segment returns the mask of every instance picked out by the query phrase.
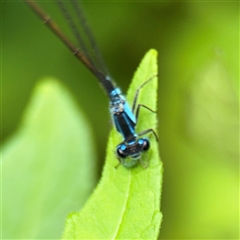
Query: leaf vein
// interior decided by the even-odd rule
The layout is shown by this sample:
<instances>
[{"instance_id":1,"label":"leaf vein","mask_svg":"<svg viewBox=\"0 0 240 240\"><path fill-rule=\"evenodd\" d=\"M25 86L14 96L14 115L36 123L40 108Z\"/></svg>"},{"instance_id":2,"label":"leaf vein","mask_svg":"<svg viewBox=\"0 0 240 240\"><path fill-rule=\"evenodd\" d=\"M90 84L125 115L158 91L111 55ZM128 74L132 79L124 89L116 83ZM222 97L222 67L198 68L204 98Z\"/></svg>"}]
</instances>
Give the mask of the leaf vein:
<instances>
[{"instance_id":1,"label":"leaf vein","mask_svg":"<svg viewBox=\"0 0 240 240\"><path fill-rule=\"evenodd\" d=\"M132 180L132 174L130 174L129 177L129 183L126 193L126 199L123 205L123 209L119 218L119 222L116 227L117 227L114 235L112 239L116 239L116 238L119 233L119 231L123 222L122 220L123 220L127 207L130 193L131 186Z\"/></svg>"}]
</instances>

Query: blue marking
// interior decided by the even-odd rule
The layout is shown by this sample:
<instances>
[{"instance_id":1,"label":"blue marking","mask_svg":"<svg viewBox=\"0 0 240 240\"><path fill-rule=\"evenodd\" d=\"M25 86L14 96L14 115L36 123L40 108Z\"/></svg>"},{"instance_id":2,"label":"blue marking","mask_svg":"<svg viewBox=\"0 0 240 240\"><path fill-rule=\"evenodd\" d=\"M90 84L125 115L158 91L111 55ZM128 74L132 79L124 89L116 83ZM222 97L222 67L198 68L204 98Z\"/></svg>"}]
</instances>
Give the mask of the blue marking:
<instances>
[{"instance_id":1,"label":"blue marking","mask_svg":"<svg viewBox=\"0 0 240 240\"><path fill-rule=\"evenodd\" d=\"M121 92L119 88L115 88L115 89L111 91L110 96L114 96L122 94L121 93ZM108 80L110 81L110 77Z\"/></svg>"},{"instance_id":2,"label":"blue marking","mask_svg":"<svg viewBox=\"0 0 240 240\"><path fill-rule=\"evenodd\" d=\"M121 145L121 149L123 152L126 148L126 145Z\"/></svg>"}]
</instances>

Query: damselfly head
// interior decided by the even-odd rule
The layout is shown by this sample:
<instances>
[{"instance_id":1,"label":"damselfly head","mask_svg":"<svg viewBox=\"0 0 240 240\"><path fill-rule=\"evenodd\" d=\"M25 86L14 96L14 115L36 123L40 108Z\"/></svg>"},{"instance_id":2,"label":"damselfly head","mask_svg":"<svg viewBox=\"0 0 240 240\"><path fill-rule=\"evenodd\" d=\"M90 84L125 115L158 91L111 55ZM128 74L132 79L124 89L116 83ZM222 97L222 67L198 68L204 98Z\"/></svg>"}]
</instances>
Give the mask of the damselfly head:
<instances>
[{"instance_id":1,"label":"damselfly head","mask_svg":"<svg viewBox=\"0 0 240 240\"><path fill-rule=\"evenodd\" d=\"M127 168L131 168L137 165L142 155L142 153L147 151L150 147L150 143L148 139L146 138L139 138L134 141L130 142L123 142L118 145L117 148L116 152L119 159L122 164L123 165Z\"/></svg>"}]
</instances>

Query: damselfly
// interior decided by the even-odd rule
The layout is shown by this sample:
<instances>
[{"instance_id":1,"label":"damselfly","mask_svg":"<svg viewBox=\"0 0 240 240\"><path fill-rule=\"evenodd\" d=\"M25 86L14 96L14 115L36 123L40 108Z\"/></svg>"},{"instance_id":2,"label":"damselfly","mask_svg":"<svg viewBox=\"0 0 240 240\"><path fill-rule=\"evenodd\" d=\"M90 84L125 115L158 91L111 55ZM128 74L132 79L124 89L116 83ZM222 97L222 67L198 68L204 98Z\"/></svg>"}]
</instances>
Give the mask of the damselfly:
<instances>
[{"instance_id":1,"label":"damselfly","mask_svg":"<svg viewBox=\"0 0 240 240\"><path fill-rule=\"evenodd\" d=\"M138 95L141 88L155 77L154 76L144 82L137 90L133 102L132 108L131 109L120 89L116 85L108 73L101 55L94 38L88 26L80 5L79 1L74 0L68 1L56 0L57 3L78 43L78 48L74 45L58 27L56 24L35 1L31 0L24 0L31 8L44 22L51 30L71 51L97 78L105 90L109 98L110 104L109 103L110 112L113 122L117 130L122 135L123 140L116 148L116 155L122 165L128 168L136 166L138 162L143 163L141 157L143 152L146 152L150 147L150 142L148 138L140 137L143 135L152 132L158 141L157 136L152 127L137 134L135 130L137 123L140 107L143 107L153 112L155 112L148 107L142 104L137 104ZM71 7L77 17L77 23L67 7ZM90 45L91 50L88 49Z\"/></svg>"}]
</instances>

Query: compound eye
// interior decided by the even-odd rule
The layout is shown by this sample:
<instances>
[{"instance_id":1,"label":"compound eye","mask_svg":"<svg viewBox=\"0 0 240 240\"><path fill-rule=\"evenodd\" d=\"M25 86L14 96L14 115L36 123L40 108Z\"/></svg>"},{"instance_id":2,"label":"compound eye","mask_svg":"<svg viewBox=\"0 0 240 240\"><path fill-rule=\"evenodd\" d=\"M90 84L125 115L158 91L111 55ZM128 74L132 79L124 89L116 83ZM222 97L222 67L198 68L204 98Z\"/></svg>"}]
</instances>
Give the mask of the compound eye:
<instances>
[{"instance_id":1,"label":"compound eye","mask_svg":"<svg viewBox=\"0 0 240 240\"><path fill-rule=\"evenodd\" d=\"M148 139L144 138L145 139L140 139L139 142L139 144L143 145L142 146L142 151L147 151L150 147L150 143Z\"/></svg>"},{"instance_id":2,"label":"compound eye","mask_svg":"<svg viewBox=\"0 0 240 240\"><path fill-rule=\"evenodd\" d=\"M125 144L120 144L117 148L116 152L119 157L122 158L126 158L128 156L126 152L125 151L127 148Z\"/></svg>"}]
</instances>

